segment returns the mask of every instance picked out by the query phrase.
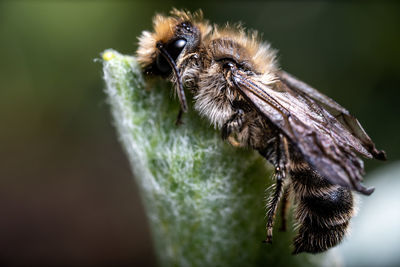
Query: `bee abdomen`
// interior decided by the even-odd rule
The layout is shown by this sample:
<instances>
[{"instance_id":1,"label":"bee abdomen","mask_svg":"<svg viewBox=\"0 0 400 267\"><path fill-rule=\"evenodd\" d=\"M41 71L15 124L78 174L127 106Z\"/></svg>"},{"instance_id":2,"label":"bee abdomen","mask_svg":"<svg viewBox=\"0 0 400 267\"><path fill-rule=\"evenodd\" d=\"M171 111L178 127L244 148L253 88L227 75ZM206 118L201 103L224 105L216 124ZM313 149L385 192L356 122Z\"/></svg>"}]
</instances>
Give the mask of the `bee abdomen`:
<instances>
[{"instance_id":1,"label":"bee abdomen","mask_svg":"<svg viewBox=\"0 0 400 267\"><path fill-rule=\"evenodd\" d=\"M300 227L299 232L294 241L294 249L293 254L297 254L303 252L314 253L318 253L326 251L330 248L335 246L340 243L346 234L349 223L348 221L340 225L330 227L320 226L311 227L307 227L303 225Z\"/></svg>"},{"instance_id":2,"label":"bee abdomen","mask_svg":"<svg viewBox=\"0 0 400 267\"><path fill-rule=\"evenodd\" d=\"M309 169L300 173L292 172L293 185L297 204L296 218L299 225L298 233L294 241L295 251L292 253L297 254L302 252L317 253L322 252L340 243L346 234L350 220L354 213L353 197L351 191L348 189L337 185L333 185L329 183L315 172Z\"/></svg>"}]
</instances>

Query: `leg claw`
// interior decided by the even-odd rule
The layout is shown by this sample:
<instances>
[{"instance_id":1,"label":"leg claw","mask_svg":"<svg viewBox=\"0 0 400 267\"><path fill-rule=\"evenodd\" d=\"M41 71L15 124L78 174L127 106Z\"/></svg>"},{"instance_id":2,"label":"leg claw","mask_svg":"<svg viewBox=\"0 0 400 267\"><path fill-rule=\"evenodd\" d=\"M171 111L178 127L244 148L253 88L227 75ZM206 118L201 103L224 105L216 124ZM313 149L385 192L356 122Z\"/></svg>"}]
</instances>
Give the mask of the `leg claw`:
<instances>
[{"instance_id":1,"label":"leg claw","mask_svg":"<svg viewBox=\"0 0 400 267\"><path fill-rule=\"evenodd\" d=\"M271 244L272 244L272 239L271 238L267 238L267 239L262 241L262 243Z\"/></svg>"}]
</instances>

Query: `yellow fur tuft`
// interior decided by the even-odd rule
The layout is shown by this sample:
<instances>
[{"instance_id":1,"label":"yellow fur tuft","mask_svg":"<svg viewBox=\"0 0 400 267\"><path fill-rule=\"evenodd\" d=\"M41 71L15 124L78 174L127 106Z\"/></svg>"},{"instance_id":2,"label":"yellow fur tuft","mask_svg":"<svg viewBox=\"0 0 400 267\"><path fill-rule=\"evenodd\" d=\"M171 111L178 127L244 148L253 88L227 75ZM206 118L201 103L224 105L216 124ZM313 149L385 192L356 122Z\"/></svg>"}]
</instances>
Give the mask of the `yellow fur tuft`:
<instances>
[{"instance_id":1,"label":"yellow fur tuft","mask_svg":"<svg viewBox=\"0 0 400 267\"><path fill-rule=\"evenodd\" d=\"M203 20L203 14L201 10L192 13L188 11L180 10L173 8L171 12L170 11L171 16L167 16L160 14L156 15L153 20L153 26L154 32L143 31L139 38L139 47L137 51L137 57L138 61L142 67L146 67L153 63L159 53L156 47L156 42L161 42L165 43L169 41L174 35L175 26L184 21L189 21L198 28L201 33L202 38L208 35L211 31L211 27L206 20Z\"/></svg>"}]
</instances>

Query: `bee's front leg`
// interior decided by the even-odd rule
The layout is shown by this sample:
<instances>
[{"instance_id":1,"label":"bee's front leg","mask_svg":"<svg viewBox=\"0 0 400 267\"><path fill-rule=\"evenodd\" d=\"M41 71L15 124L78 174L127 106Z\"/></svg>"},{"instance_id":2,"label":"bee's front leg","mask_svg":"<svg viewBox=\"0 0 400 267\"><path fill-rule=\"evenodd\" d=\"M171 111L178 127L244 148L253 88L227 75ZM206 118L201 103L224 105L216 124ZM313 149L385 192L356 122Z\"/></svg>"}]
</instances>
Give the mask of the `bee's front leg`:
<instances>
[{"instance_id":1,"label":"bee's front leg","mask_svg":"<svg viewBox=\"0 0 400 267\"><path fill-rule=\"evenodd\" d=\"M183 114L183 111L181 107L180 109L177 116L175 123L176 126L178 126L182 124L183 124L182 118Z\"/></svg>"}]
</instances>

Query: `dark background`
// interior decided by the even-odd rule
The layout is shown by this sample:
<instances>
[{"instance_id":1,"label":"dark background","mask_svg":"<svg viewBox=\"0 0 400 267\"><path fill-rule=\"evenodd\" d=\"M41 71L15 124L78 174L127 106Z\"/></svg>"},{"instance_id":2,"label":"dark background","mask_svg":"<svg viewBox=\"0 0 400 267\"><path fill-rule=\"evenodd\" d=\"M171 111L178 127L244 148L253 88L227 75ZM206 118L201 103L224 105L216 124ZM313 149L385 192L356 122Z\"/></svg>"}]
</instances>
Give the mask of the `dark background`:
<instances>
[{"instance_id":1,"label":"dark background","mask_svg":"<svg viewBox=\"0 0 400 267\"><path fill-rule=\"evenodd\" d=\"M103 91L101 64L94 61L104 49L113 48L123 53L133 54L136 48L137 37L143 29L151 29L151 19L155 12L167 12L173 7L195 9L202 8L206 18L217 23L242 21L246 26L259 30L279 51L281 66L335 99L357 116L379 148L385 149L391 162L400 159L400 106L399 102L400 66L400 6L394 2L304 2L218 1L94 1L0 1L0 232L0 264L15 265L135 265L139 266L154 265L155 261L147 225L136 187L132 179L128 163L118 143ZM385 165L381 163L366 162L367 172ZM367 179L368 184L375 183Z\"/></svg>"}]
</instances>

